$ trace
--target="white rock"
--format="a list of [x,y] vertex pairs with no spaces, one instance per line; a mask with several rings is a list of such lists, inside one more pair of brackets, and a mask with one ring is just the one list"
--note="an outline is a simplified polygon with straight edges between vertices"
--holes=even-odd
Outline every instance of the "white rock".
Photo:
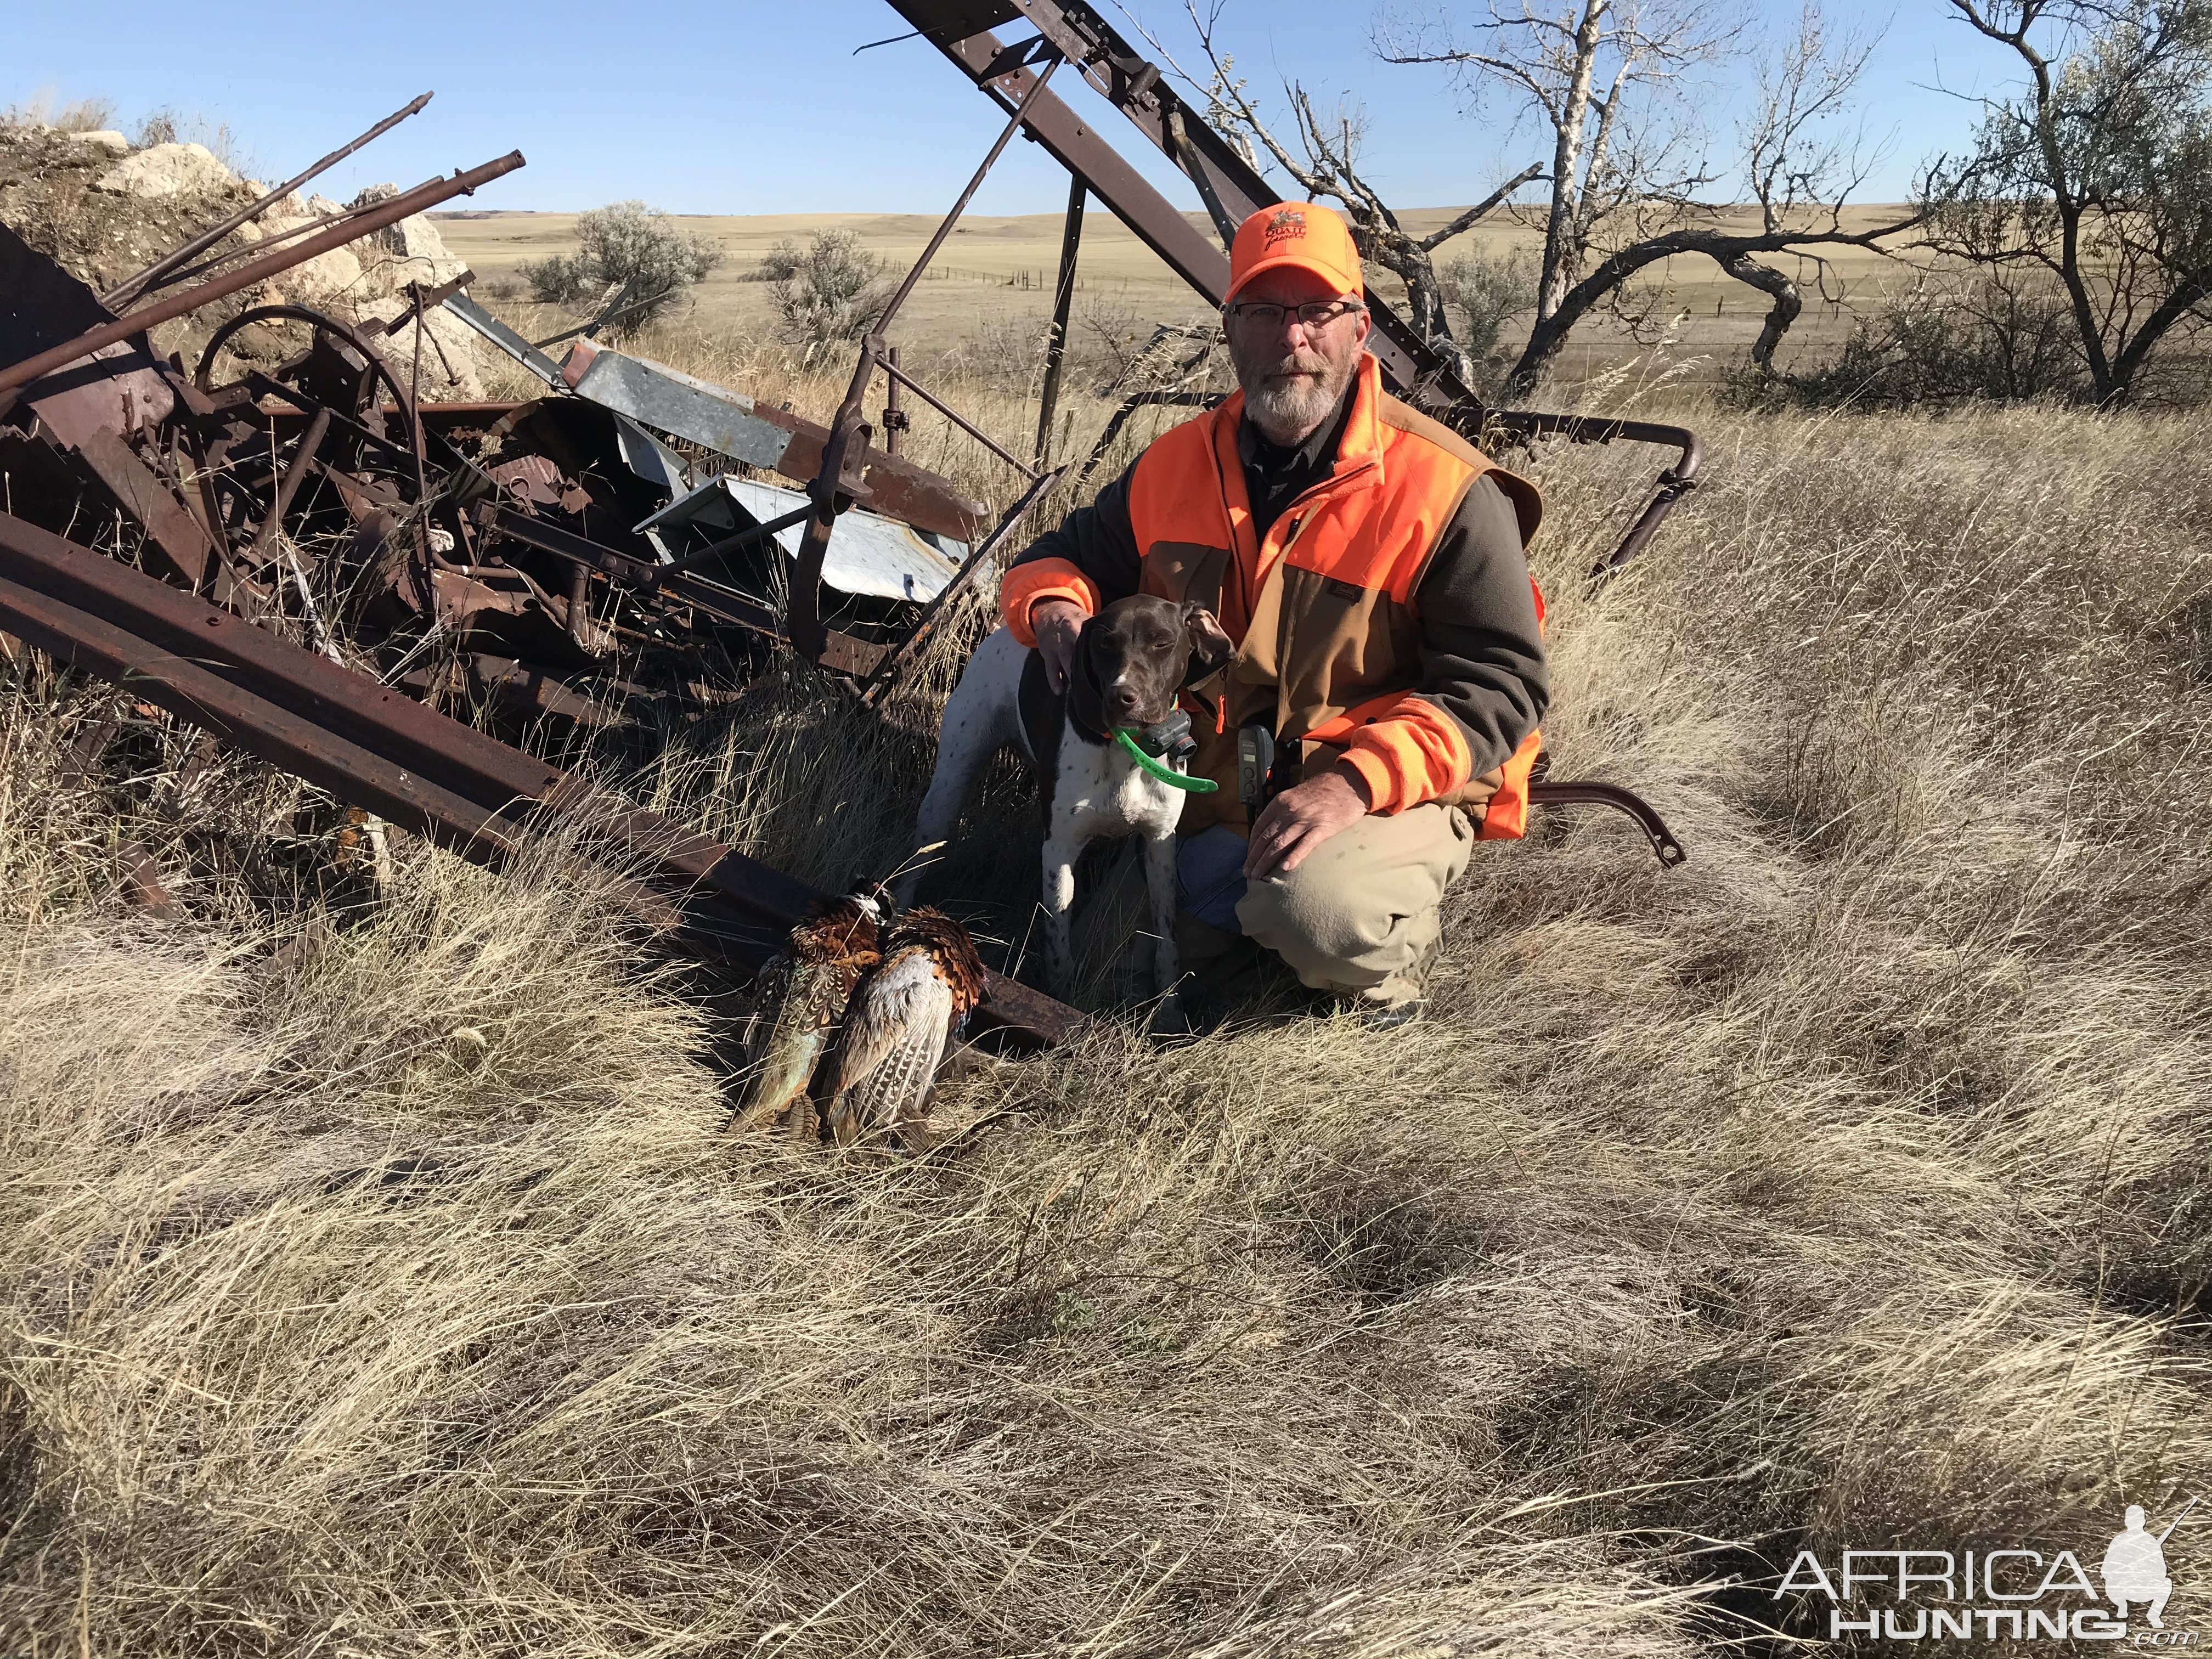
[[240,226],[235,233],[241,240],[251,242],[275,238],[299,228],[307,222],[304,217],[286,213],[280,206],[265,213],[259,218]]
[[397,184],[387,182],[366,187],[346,204],[349,208],[358,209],[374,205],[394,198],[401,193]]
[[[308,217],[305,206],[295,191],[279,199],[263,210],[262,218],[264,222],[280,216],[295,221]],[[264,182],[249,179],[242,181],[247,191],[257,198],[265,197],[271,187]]]
[[78,131],[69,136],[79,143],[95,146],[119,157],[127,155],[130,149],[129,141],[122,132],[112,131]]
[[410,281],[431,288],[453,280],[466,269],[464,263],[452,255],[436,228],[421,216],[414,216],[374,233],[351,246],[361,251],[368,295],[379,297],[396,293]]
[[344,210],[341,204],[321,194],[311,194],[305,204],[305,212],[308,217],[321,218],[337,214]]
[[404,252],[407,257],[452,261],[453,257],[437,228],[424,216],[417,215],[401,220],[393,228],[400,234]]
[[329,310],[337,301],[357,297],[363,286],[363,270],[360,260],[350,248],[340,247],[328,251],[283,273],[282,278],[300,302],[315,309]]
[[152,147],[129,156],[94,182],[94,190],[142,198],[162,198],[215,193],[229,190],[238,182],[229,170],[203,146],[197,143],[167,143]]

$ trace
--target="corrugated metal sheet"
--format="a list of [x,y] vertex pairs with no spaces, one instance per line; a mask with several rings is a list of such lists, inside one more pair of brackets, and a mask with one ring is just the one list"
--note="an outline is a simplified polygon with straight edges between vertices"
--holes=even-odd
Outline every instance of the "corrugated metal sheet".
[[793,437],[788,429],[752,414],[752,399],[658,363],[593,347],[580,343],[561,369],[578,394],[660,430],[715,450],[752,465],[774,467],[782,459]]
[[[848,594],[926,602],[944,590],[969,551],[964,544],[916,530],[895,520],[854,507],[838,517],[826,551],[823,575],[825,585]],[[641,522],[637,528],[662,547],[660,531],[698,520],[725,534],[748,523],[765,523],[806,506],[804,492],[726,475],[711,481]],[[779,532],[775,538],[788,558],[796,556],[803,535],[804,525]]]

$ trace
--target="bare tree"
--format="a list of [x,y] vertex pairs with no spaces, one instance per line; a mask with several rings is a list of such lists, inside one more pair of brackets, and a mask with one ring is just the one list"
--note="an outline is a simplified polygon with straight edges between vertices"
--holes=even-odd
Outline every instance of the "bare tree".
[[1919,222],[1916,214],[1862,233],[1843,229],[1843,206],[1865,174],[1859,147],[1832,137],[1869,61],[1874,42],[1854,32],[1832,30],[1815,3],[1807,3],[1793,38],[1760,63],[1759,102],[1741,131],[1743,177],[1762,211],[1761,230],[1747,236],[1719,231],[1697,194],[1723,176],[1691,153],[1668,109],[1690,71],[1721,56],[1723,16],[1702,0],[1578,0],[1548,12],[1530,0],[1493,0],[1489,16],[1462,32],[1441,15],[1383,28],[1376,50],[1388,62],[1448,67],[1478,100],[1504,91],[1551,128],[1555,148],[1534,323],[1510,380],[1520,388],[1534,383],[1578,323],[1601,308],[1619,313],[1629,283],[1677,253],[1701,254],[1772,301],[1752,357],[1770,371],[1776,347],[1803,307],[1796,280],[1759,256],[1832,246],[1873,246]]
[[[1745,179],[1760,210],[1762,234],[1771,237],[1786,234],[1808,210],[1817,216],[1823,203],[1840,204],[1863,175],[1856,131],[1849,139],[1837,132],[1881,36],[1853,28],[1832,27],[1816,0],[1805,0],[1794,33],[1758,56],[1755,104],[1739,130]],[[1774,350],[1802,310],[1803,298],[1795,278],[1748,251],[1739,251],[1722,264],[1728,274],[1766,294],[1772,303],[1749,356],[1759,369],[1772,373]],[[1825,281],[1827,266],[1815,256],[1814,266]]]
[[1756,103],[1740,129],[1745,176],[1761,210],[1763,229],[1770,234],[1785,229],[1798,210],[1826,202],[1856,181],[1858,148],[1836,133],[1834,124],[1848,115],[1854,94],[1881,36],[1848,27],[1838,30],[1826,19],[1817,0],[1805,0],[1794,34],[1758,56]]
[[1613,215],[1658,198],[1680,199],[1710,180],[1680,165],[1680,143],[1651,119],[1655,106],[1686,72],[1719,55],[1719,33],[1713,7],[1704,0],[1574,0],[1548,11],[1535,0],[1493,0],[1487,17],[1462,27],[1440,11],[1378,29],[1375,49],[1385,62],[1449,67],[1478,103],[1503,88],[1540,115],[1552,135],[1553,154],[1536,310],[1540,320],[1553,314],[1583,270],[1593,238]]
[[2064,293],[2091,397],[2101,405],[2127,401],[2154,349],[2185,321],[2204,322],[2212,289],[2212,0],[1950,0],[1954,11],[1983,36],[2010,51],[2025,71],[2026,87],[2016,97],[1985,100],[1983,123],[1969,155],[1937,161],[1925,184],[1939,248],[1985,269],[2040,269]]
[[1340,204],[1363,258],[1383,265],[1406,283],[1411,322],[1426,342],[1450,362],[1463,381],[1474,374],[1474,362],[1453,332],[1434,257],[1439,249],[1495,211],[1523,185],[1543,176],[1540,164],[1531,164],[1433,233],[1422,236],[1407,230],[1376,186],[1360,173],[1359,159],[1366,129],[1364,115],[1344,106],[1324,112],[1301,83],[1287,81],[1284,88],[1297,135],[1295,149],[1276,137],[1215,37],[1224,0],[1216,0],[1202,15],[1194,0],[1184,1],[1210,73],[1202,86],[1150,32],[1137,25],[1147,41],[1187,82],[1205,91],[1209,122],[1224,131],[1256,166],[1255,145],[1291,178],[1308,199]]

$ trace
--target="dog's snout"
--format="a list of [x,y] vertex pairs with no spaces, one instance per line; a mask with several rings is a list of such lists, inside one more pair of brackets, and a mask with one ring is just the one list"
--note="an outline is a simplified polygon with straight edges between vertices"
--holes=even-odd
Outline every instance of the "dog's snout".
[[1109,695],[1110,702],[1118,711],[1127,713],[1135,710],[1140,702],[1141,694],[1136,686],[1126,680],[1120,680],[1109,688]]

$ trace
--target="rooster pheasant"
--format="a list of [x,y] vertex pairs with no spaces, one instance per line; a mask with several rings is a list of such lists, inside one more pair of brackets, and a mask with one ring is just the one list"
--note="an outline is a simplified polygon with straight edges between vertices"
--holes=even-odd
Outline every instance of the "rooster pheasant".
[[836,1092],[827,1115],[839,1145],[890,1134],[914,1151],[926,1147],[927,1101],[949,1036],[982,998],[985,971],[968,932],[952,919],[928,907],[917,907],[896,921],[884,943],[880,963],[862,983],[846,1012]]
[[809,1082],[859,983],[879,959],[877,948],[881,906],[866,888],[819,906],[817,914],[793,928],[786,950],[761,969],[749,1042],[750,1076],[730,1123],[732,1131],[757,1126],[793,1109],[793,1132],[804,1141],[817,1139],[812,1107],[807,1097]]

